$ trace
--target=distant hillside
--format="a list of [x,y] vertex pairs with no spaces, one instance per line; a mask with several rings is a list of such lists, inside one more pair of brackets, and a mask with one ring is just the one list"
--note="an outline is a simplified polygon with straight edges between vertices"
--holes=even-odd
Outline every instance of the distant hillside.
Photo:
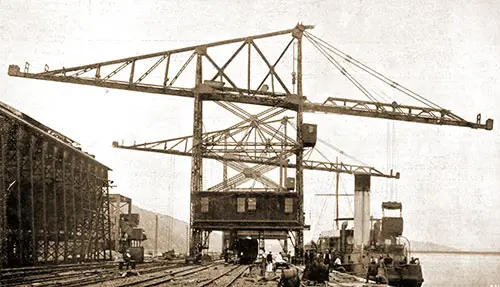
[[460,251],[460,250],[455,248],[430,242],[429,242],[410,241],[411,247],[412,252],[423,251],[429,252],[430,251],[437,251],[442,252],[444,251],[449,252],[453,252]]
[[[140,222],[139,226],[144,229],[148,239],[143,244],[145,251],[154,251],[155,235],[155,216],[158,215],[158,252],[162,252],[173,248],[176,252],[183,253],[187,253],[187,241],[188,223],[174,218],[168,215],[158,214],[138,207],[133,205],[132,208],[132,213],[138,213],[140,217]],[[210,237],[210,251],[214,251],[221,252],[222,238],[220,234],[213,232]],[[171,239],[171,245],[168,247],[169,225],[172,225],[173,233]]]

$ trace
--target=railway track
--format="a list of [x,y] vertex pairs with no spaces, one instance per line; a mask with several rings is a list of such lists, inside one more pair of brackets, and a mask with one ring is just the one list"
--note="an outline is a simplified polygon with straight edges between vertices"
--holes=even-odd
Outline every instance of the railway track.
[[[116,263],[110,262],[103,262],[99,263],[79,264],[71,264],[51,266],[44,266],[23,268],[3,269],[0,274],[0,286],[28,286],[35,284],[38,286],[83,286],[86,284],[93,284],[92,282],[100,280],[105,280],[116,276],[118,268]],[[138,265],[140,272],[147,273],[155,272],[169,268],[173,268],[183,262],[181,261],[169,262],[151,262]]]
[[[239,278],[243,275],[248,268],[248,266],[228,266],[218,262],[205,266],[191,266],[178,270],[166,272],[162,272],[158,274],[152,274],[152,276],[145,278],[135,278],[130,281],[121,283],[115,282],[112,286],[117,287],[140,286],[146,287],[155,286],[164,286],[168,284],[168,286],[199,287],[213,286],[222,287],[227,287],[232,285]],[[213,276],[215,272],[217,275]]]
[[10,278],[22,275],[26,276],[37,275],[52,272],[74,270],[78,270],[89,269],[97,267],[101,267],[107,265],[111,265],[114,263],[106,262],[100,262],[98,263],[92,263],[70,264],[56,265],[36,266],[28,267],[12,268],[8,268],[0,269],[0,274],[1,278]]
[[[208,280],[208,281],[197,286],[200,287],[206,287],[208,286],[229,287],[248,270],[249,266],[245,265],[239,265],[224,272],[213,278]],[[235,274],[230,274],[233,273]]]
[[176,280],[182,279],[187,277],[190,275],[198,273],[211,268],[215,266],[220,265],[220,263],[216,263],[206,266],[190,266],[185,268],[181,270],[166,272],[157,275],[153,274],[153,276],[147,278],[131,281],[133,282],[127,282],[122,284],[114,285],[118,287],[139,286],[157,286],[168,283],[175,279]]
[[[0,277],[0,286],[33,286],[42,287],[65,286],[69,287],[82,286],[111,286],[115,287],[138,286],[163,286],[167,285],[183,287],[211,287],[215,286],[220,287],[226,287],[230,286],[235,282],[248,270],[248,266],[238,265],[224,265],[220,260],[211,264],[203,266],[179,266],[179,262],[172,263],[158,262],[138,265],[139,268],[135,269],[140,276],[122,278],[120,273],[126,270],[119,271],[116,265],[111,263],[73,265],[29,268],[6,270],[2,270],[2,274],[10,274],[8,278]],[[27,276],[21,276],[27,273],[32,275]]]

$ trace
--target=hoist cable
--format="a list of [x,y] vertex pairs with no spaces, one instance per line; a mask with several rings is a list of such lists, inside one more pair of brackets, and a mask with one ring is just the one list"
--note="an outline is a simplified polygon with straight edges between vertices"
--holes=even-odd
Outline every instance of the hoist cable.
[[348,61],[353,63],[354,65],[382,81],[394,88],[409,96],[427,106],[436,108],[443,109],[443,108],[433,102],[422,96],[388,78],[382,74],[369,67],[357,60],[346,54],[320,38],[306,31],[305,30],[304,35],[309,39],[314,39],[317,43],[321,43],[322,45],[327,47],[325,49]]

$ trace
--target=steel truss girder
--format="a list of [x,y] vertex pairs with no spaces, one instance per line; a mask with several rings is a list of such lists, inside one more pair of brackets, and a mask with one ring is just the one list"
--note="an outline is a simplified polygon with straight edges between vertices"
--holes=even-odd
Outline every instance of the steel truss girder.
[[466,121],[449,110],[435,108],[414,106],[397,104],[396,102],[392,103],[385,103],[339,98],[334,98],[330,97],[323,104],[308,102],[304,103],[304,111],[313,113],[317,112],[331,114],[338,114],[395,120],[402,121],[423,123],[430,124],[468,127],[476,129],[482,129],[491,130],[493,127],[493,120],[488,119],[485,124],[481,124],[481,118],[479,114],[476,123]]
[[[285,85],[274,69],[289,46],[291,41],[287,46],[276,62],[272,65],[253,40],[282,35],[291,34],[298,39],[297,35],[312,26],[297,25],[295,28],[266,34],[217,42],[156,53],[80,66],[55,70],[47,70],[41,73],[29,73],[29,64],[25,65],[25,69],[22,73],[19,67],[14,65],[9,66],[8,72],[10,76],[87,85],[141,92],[187,97],[194,98],[197,92],[201,100],[222,101],[284,108],[298,111],[300,102],[306,97],[289,93],[290,89]],[[394,103],[381,103],[349,99],[329,98],[323,103],[303,102],[303,112],[318,112],[348,115],[441,125],[461,126],[470,128],[491,130],[493,126],[493,120],[489,119],[483,125],[479,114],[475,122],[469,122],[445,109],[402,105]],[[255,89],[250,89],[250,64],[248,68],[248,79],[246,87],[237,87],[224,71],[245,45],[254,48],[268,67],[269,71],[259,86]],[[196,54],[200,50],[217,71],[215,76],[211,77],[212,81],[221,76],[232,86],[215,88],[200,81],[194,88],[180,87],[173,87],[172,85]],[[221,46],[239,42],[243,43],[221,68],[207,53],[207,48]],[[188,60],[168,84],[168,71],[171,56],[186,52],[193,52]],[[165,76],[162,83],[147,84],[142,81],[154,70],[159,68],[161,63],[166,60]],[[149,69],[135,80],[134,73],[135,62],[141,60],[159,58]],[[272,92],[261,91],[260,87],[270,75],[278,81],[285,92],[272,91]],[[129,65],[131,66],[129,81],[113,81],[113,76]],[[101,77],[100,73],[101,67],[120,64],[120,66],[107,76]],[[89,79],[81,76],[91,71],[95,71],[95,75]]]
[[[399,178],[400,176],[399,172],[393,173],[393,170],[388,174],[384,173],[373,167],[347,164],[340,162],[338,163],[330,162],[303,160],[303,168],[309,170],[319,170],[338,173],[353,174],[369,174],[374,177]],[[284,165],[282,161],[277,158],[273,159],[252,158],[252,157],[232,155],[224,157],[220,155],[208,153],[204,153],[202,158],[219,160],[221,162],[226,161],[243,162],[248,163],[268,165],[278,167]],[[178,151],[170,149],[166,150],[161,149],[131,146],[121,145],[115,142],[113,147],[123,149],[142,151],[168,154],[186,156],[192,156],[191,152]],[[289,168],[296,168],[296,164],[287,162],[286,165]]]
[[[226,108],[244,120],[227,129],[204,133],[202,136],[203,146],[203,158],[214,159],[223,162],[236,162],[271,165],[272,166],[285,166],[291,168],[296,168],[296,165],[285,161],[291,154],[285,155],[286,152],[295,152],[297,149],[297,142],[281,131],[281,127],[277,129],[270,124],[277,122],[271,119],[285,111],[283,109],[271,108],[264,111],[256,115],[252,115],[242,109],[233,103],[219,103],[222,107]],[[124,145],[114,141],[113,146],[118,148],[163,153],[177,155],[192,156],[192,145],[188,144],[192,136],[186,136],[177,138],[147,143],[128,145]],[[368,174],[379,177],[395,178],[399,178],[399,173],[393,174],[393,172],[386,174],[372,167],[322,161],[317,161],[303,160],[303,169],[329,171],[350,174]],[[266,146],[269,142],[262,138],[262,142],[256,143],[248,143],[244,146],[243,142],[234,140],[234,135],[249,127],[248,122],[252,122],[259,126],[263,126],[263,131],[273,139],[278,139],[274,146],[288,148],[274,150],[275,153],[256,156],[250,154],[256,151],[260,152],[269,150],[250,149],[256,146]],[[285,117],[278,122],[286,124],[290,118]],[[228,145],[232,147],[238,147],[241,149],[228,149]],[[228,139],[233,139],[233,142],[227,142]],[[213,149],[213,147],[221,147],[221,149]],[[239,175],[241,180],[246,177]]]
[[[116,60],[75,67],[50,70],[46,67],[43,73],[29,73],[29,64],[25,64],[25,70],[21,73],[19,67],[12,65],[9,69],[9,75],[35,79],[72,83],[143,92],[174,95],[194,98],[196,93],[200,94],[202,100],[226,100],[243,103],[250,102],[261,105],[263,100],[270,106],[275,106],[280,101],[284,107],[292,107],[289,103],[290,88],[285,84],[275,69],[285,53],[294,41],[293,37],[274,64],[270,63],[268,59],[260,49],[255,40],[289,34],[293,34],[311,27],[298,24],[295,28],[276,32],[195,46]],[[269,70],[259,86],[253,89],[250,84],[251,66],[250,51],[248,55],[248,81],[246,87],[237,87],[224,70],[240,52],[246,44],[250,50],[255,49],[260,58],[267,66]],[[194,87],[176,87],[172,85],[191,62],[195,55],[199,55],[206,59],[216,70],[216,74],[210,79],[215,79],[219,76],[227,81],[232,87],[218,87],[216,91],[204,83],[202,78]],[[210,56],[210,48],[225,46],[235,43],[241,43],[240,47],[226,62],[221,68]],[[190,56],[171,81],[168,77],[170,60],[173,55],[190,52]],[[160,64],[166,60],[164,79],[160,82],[145,83],[143,80],[155,69],[160,69]],[[136,81],[135,67],[142,60],[156,60]],[[130,75],[128,80],[118,79],[117,74],[126,67],[130,67]],[[268,77],[271,76],[272,91],[268,92],[260,89]],[[107,67],[114,70],[104,77],[100,76],[102,69]],[[278,81],[284,92],[278,92],[274,90],[274,80]],[[213,97],[214,92],[220,94]],[[95,73],[89,77],[89,73]]]

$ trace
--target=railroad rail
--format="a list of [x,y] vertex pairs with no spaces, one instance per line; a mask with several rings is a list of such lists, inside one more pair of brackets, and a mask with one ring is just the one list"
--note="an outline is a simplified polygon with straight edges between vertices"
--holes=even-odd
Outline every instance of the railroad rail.
[[[243,266],[239,265],[235,267],[230,269],[231,270],[226,271],[207,281],[197,286],[200,287],[204,287],[213,285],[227,287],[231,285],[247,271],[249,267],[247,266]],[[226,283],[225,281],[220,279],[225,279],[227,278],[223,278],[232,273],[234,271],[236,271],[236,275],[229,278],[229,279]],[[217,282],[219,281],[224,281],[222,282]],[[220,284],[223,283],[225,284]]]
[[[20,268],[4,269],[0,271],[0,286],[15,286],[33,284],[40,286],[67,286],[82,286],[88,284],[94,284],[94,281],[101,282],[116,277],[118,269],[116,263],[105,262],[99,263],[71,264],[48,266],[41,266]],[[177,261],[161,262],[149,262],[138,265],[138,270],[143,274],[153,273],[162,270],[174,268],[183,263],[182,259]],[[99,278],[104,280],[96,280]]]
[[176,271],[165,272],[161,274],[146,278],[138,280],[134,280],[133,282],[129,282],[117,285],[113,285],[118,287],[139,286],[156,286],[160,285],[165,284],[175,279],[181,278],[203,271],[220,264],[221,263],[215,263],[207,266],[199,267],[201,266],[189,266],[180,270]]

